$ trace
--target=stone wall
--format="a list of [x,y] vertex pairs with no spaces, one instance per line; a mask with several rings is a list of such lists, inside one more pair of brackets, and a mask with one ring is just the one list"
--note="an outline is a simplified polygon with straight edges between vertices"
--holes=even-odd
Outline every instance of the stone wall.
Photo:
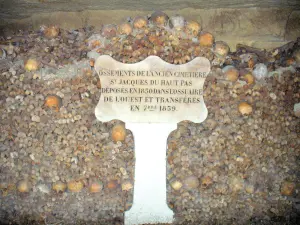
[[233,50],[238,42],[256,47],[271,48],[279,46],[300,36],[300,2],[296,0],[276,1],[255,1],[221,0],[205,1],[201,0],[173,1],[168,0],[152,1],[141,0],[137,1],[127,0],[106,1],[104,0],[88,0],[84,1],[76,0],[3,0],[0,3],[0,29],[2,34],[8,30],[25,29],[39,29],[40,25],[55,24],[63,28],[72,29],[91,25],[100,29],[103,24],[114,23],[118,24],[130,17],[150,14],[155,10],[162,10],[170,16],[177,14],[183,15],[187,19],[196,20],[202,24],[203,30],[211,32],[215,35],[217,40],[223,40],[229,43],[230,46]]

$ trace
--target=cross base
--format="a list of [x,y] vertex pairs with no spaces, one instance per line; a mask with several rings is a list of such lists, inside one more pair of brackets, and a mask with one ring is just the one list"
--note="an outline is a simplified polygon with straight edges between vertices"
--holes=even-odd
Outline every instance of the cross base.
[[151,224],[164,223],[172,223],[174,212],[168,207],[166,199],[166,151],[167,139],[171,131],[176,130],[176,124],[160,123],[130,123],[125,126],[132,131],[134,137],[135,149],[135,156],[136,160],[135,167],[135,178],[134,191],[133,204],[131,209],[125,213],[125,225]]

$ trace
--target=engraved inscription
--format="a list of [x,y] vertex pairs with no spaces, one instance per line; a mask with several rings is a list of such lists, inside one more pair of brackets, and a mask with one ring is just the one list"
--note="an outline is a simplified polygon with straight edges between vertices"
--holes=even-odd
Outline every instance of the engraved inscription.
[[169,122],[173,121],[178,122],[182,120],[190,120],[196,122],[201,122],[207,117],[207,110],[203,101],[203,87],[204,81],[210,71],[210,64],[208,60],[204,58],[196,58],[192,61],[183,65],[172,65],[155,56],[151,56],[141,62],[133,64],[124,64],[116,61],[109,56],[100,56],[96,62],[95,68],[99,75],[101,84],[101,97],[98,105],[96,108],[96,115],[99,120],[109,120],[117,118],[127,122]]

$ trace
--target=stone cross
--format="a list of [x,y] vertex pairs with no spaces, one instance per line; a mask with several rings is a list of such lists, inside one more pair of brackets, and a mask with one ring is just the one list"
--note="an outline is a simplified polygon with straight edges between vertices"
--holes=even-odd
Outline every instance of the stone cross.
[[105,121],[116,119],[122,120],[126,123],[126,127],[132,131],[134,137],[135,151],[135,174],[133,204],[131,209],[125,213],[125,225],[142,224],[173,223],[173,211],[167,206],[166,195],[166,151],[167,139],[171,131],[175,130],[178,122],[185,120],[189,120],[198,123],[203,122],[206,118],[208,112],[203,100],[203,86],[205,79],[210,71],[210,64],[208,59],[197,57],[187,64],[179,65],[175,65],[167,63],[157,56],[151,56],[140,62],[133,64],[123,64],[106,55],[97,58],[95,65],[95,69],[100,77],[101,87],[101,96],[98,105],[96,106],[95,113],[98,120]]

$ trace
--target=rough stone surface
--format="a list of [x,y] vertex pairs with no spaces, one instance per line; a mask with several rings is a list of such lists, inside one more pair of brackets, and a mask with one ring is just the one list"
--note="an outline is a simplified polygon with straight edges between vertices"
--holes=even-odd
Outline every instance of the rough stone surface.
[[170,16],[178,14],[182,15],[186,19],[196,20],[200,22],[204,30],[215,34],[217,40],[226,40],[233,51],[237,43],[246,44],[255,47],[263,47],[269,49],[280,46],[300,36],[300,27],[299,23],[300,13],[300,5],[298,1],[199,1],[194,0],[172,2],[164,0],[157,2],[141,1],[137,4],[130,1],[118,1],[108,2],[103,0],[73,1],[71,5],[68,1],[55,0],[5,0],[1,3],[0,12],[0,34],[9,30],[26,29],[30,28],[37,29],[42,25],[52,24],[56,24],[65,29],[71,29],[89,26],[94,26],[99,29],[104,24],[114,23],[119,24],[125,21],[129,17],[133,18],[138,15],[146,16],[150,14],[155,10],[162,10]]
[[262,1],[252,0],[224,0],[214,0],[210,1],[200,0],[192,0],[182,1],[178,0],[174,1],[167,0],[155,1],[141,0],[137,2],[130,0],[118,0],[114,1],[98,0],[85,0],[87,1],[77,0],[68,1],[62,0],[4,0],[0,1],[1,7],[0,11],[2,16],[6,18],[12,18],[12,19],[25,17],[37,12],[46,13],[57,11],[81,11],[89,9],[98,10],[139,10],[143,11],[164,10],[176,10],[186,8],[202,9],[217,8],[245,8],[254,7],[265,8],[274,7],[281,8],[300,9],[299,1],[295,0],[275,1],[266,0]]
[[297,39],[295,38],[299,37],[300,27],[300,10],[298,10],[290,13],[288,20],[286,24],[286,29],[285,38],[288,39]]

